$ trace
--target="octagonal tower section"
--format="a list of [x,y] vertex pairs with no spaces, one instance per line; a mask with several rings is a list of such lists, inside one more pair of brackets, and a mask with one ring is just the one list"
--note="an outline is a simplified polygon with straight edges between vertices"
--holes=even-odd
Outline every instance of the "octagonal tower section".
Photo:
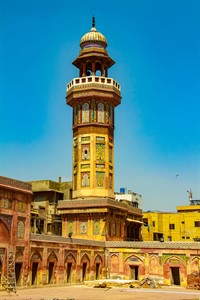
[[110,58],[106,49],[107,45],[107,40],[101,33],[96,30],[94,17],[90,31],[83,36],[80,42],[81,49],[78,57],[74,60],[73,65],[79,69],[79,77],[73,79],[67,84],[66,99],[66,103],[73,108],[73,151],[72,174],[73,188],[72,199],[84,199],[107,198],[114,199],[114,110],[121,102],[121,95],[119,82],[108,76],[108,70],[115,62]]

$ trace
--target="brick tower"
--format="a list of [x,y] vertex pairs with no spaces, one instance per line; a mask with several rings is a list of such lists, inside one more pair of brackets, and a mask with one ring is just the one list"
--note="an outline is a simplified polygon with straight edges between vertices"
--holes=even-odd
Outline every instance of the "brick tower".
[[108,70],[115,62],[110,58],[106,49],[107,45],[106,39],[101,33],[96,30],[94,17],[93,17],[91,30],[82,37],[80,43],[81,49],[79,55],[73,63],[79,70],[79,77],[73,79],[67,86],[66,101],[73,109],[73,155],[72,172],[73,182],[72,199],[68,200],[59,201],[58,209],[62,217],[62,235],[72,238],[79,238],[87,240],[110,240],[121,241],[129,239],[132,240],[139,240],[142,215],[142,211],[129,203],[124,203],[115,200],[114,195],[114,110],[116,106],[120,104],[121,99],[120,86],[114,79],[108,77]]
[[108,78],[108,70],[115,62],[110,58],[106,49],[107,45],[106,38],[99,32],[95,29],[95,19],[93,17],[91,30],[82,37],[80,43],[81,49],[79,55],[72,64],[79,69],[79,77],[72,80],[67,86],[67,104],[73,108],[73,199],[77,199],[101,197],[114,199],[114,108],[120,104],[121,97],[120,90],[120,85],[112,78]]

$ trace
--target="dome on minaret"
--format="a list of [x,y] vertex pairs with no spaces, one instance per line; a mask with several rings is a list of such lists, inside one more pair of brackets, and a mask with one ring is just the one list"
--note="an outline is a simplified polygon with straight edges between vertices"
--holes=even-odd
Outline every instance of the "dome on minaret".
[[93,16],[92,21],[92,26],[91,30],[82,37],[80,42],[80,46],[83,50],[83,48],[95,47],[106,48],[107,46],[107,41],[105,37],[102,33],[98,32],[96,28],[95,27],[95,19]]

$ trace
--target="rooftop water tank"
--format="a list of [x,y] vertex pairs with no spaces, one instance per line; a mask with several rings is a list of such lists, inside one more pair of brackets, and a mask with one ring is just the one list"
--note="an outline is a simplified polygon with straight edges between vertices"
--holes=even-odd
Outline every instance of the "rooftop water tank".
[[120,188],[120,193],[123,194],[125,194],[125,188],[123,187]]

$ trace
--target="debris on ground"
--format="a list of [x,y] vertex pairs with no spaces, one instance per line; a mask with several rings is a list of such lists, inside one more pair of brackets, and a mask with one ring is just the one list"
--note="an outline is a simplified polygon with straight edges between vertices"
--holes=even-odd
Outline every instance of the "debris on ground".
[[105,282],[101,282],[103,283],[96,283],[94,286],[94,288],[106,288],[107,286]]
[[146,288],[157,288],[159,287],[157,283],[155,282],[157,281],[155,281],[148,276],[148,277],[145,278],[139,282],[139,287]]
[[187,289],[193,289],[200,290],[200,272],[196,272],[198,271],[194,272],[187,276],[187,280],[188,286],[187,284]]

